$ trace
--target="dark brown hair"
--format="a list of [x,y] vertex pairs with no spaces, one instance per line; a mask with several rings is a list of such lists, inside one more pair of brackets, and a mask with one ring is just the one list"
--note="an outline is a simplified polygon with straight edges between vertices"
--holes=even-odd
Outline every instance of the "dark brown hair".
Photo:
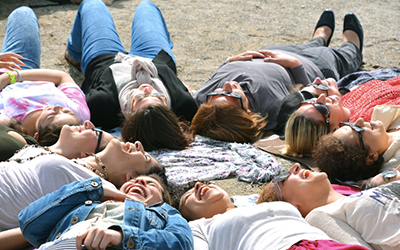
[[78,122],[75,123],[71,123],[63,124],[65,123],[60,124],[58,123],[54,124],[50,124],[50,125],[43,128],[39,126],[38,136],[37,140],[40,146],[50,146],[55,144],[58,140],[63,126],[66,125],[73,126],[77,126],[82,125]]
[[379,173],[383,162],[383,157],[379,156],[377,161],[370,165],[366,165],[366,161],[369,153],[369,149],[367,146],[365,150],[362,149],[361,144],[346,142],[330,134],[322,137],[313,151],[313,158],[317,166],[321,171],[326,172],[329,178],[332,183],[338,183],[337,180],[344,181],[355,181],[364,180],[373,176]]
[[[278,201],[278,197],[274,187],[275,184],[271,182],[269,184],[264,187],[260,193],[259,197],[256,203],[257,204],[259,204],[265,202],[269,202]],[[278,185],[277,183],[276,185]]]
[[238,142],[243,143],[247,142],[252,143],[263,137],[264,133],[263,129],[267,123],[266,118],[257,113],[252,113],[249,115],[245,110],[238,108],[226,103],[216,104],[205,103],[200,106],[192,121],[190,129],[196,134],[208,137],[213,139],[231,142]]
[[189,130],[188,126],[186,122],[180,122],[175,114],[166,106],[159,104],[153,104],[133,111],[124,122],[121,132],[123,141],[127,142],[127,141],[131,142],[140,141],[146,151],[150,151],[165,148],[177,150],[185,149],[185,147],[193,141],[193,137]]
[[10,120],[7,126],[17,131],[18,132],[22,133],[27,134],[27,132],[26,128],[22,126],[22,124],[18,119],[14,118],[10,118]]

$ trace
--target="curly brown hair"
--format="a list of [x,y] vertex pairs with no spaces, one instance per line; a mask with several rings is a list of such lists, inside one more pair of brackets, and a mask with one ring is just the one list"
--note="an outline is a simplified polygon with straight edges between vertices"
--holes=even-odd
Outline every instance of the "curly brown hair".
[[256,203],[257,204],[259,204],[264,202],[268,202],[279,201],[278,196],[275,190],[274,184],[275,183],[271,182],[269,184],[264,187],[260,193],[259,197]]
[[238,108],[226,103],[220,104],[215,104],[205,103],[200,106],[192,121],[190,129],[196,134],[208,137],[213,139],[231,142],[247,143],[251,143],[255,142],[263,137],[264,133],[263,129],[267,123],[266,117],[263,117],[257,113],[248,114],[245,110]]
[[179,121],[176,115],[167,107],[161,104],[152,104],[147,106],[133,111],[124,122],[121,131],[123,141],[127,142],[127,141],[131,142],[140,141],[146,151],[150,151],[164,148],[176,150],[181,150],[186,148],[193,140],[193,136],[189,129],[188,123],[184,121]]
[[377,160],[372,165],[367,165],[366,161],[369,154],[369,150],[368,146],[364,151],[358,143],[347,142],[330,134],[322,137],[313,151],[313,158],[317,166],[322,172],[326,172],[329,178],[332,183],[338,183],[338,180],[343,181],[358,181],[367,179],[379,173],[383,162],[383,157],[379,156]]

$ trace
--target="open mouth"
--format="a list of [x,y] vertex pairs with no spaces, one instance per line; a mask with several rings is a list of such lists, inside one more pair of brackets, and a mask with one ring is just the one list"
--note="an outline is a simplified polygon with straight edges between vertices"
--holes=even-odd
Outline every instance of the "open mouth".
[[132,143],[128,142],[126,142],[125,147],[127,152],[130,153],[132,151],[133,147]]
[[144,188],[139,186],[132,186],[134,187],[130,188],[128,193],[131,194],[137,194],[145,198],[146,198],[146,192]]
[[311,172],[312,171],[306,170],[304,170],[302,174],[304,180],[305,179],[306,179],[310,176]]
[[201,197],[205,197],[204,196],[210,189],[210,187],[209,187],[205,185],[201,187],[199,193],[200,200],[203,198]]

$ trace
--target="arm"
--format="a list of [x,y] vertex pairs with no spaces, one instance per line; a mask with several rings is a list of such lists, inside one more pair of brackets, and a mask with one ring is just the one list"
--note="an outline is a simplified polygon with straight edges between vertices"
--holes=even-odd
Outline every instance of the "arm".
[[24,58],[20,55],[15,53],[9,52],[6,53],[0,53],[0,68],[6,68],[10,70],[18,69],[21,70],[21,67],[18,65],[20,65],[24,66],[25,65],[22,61],[18,60]]
[[11,250],[25,248],[29,246],[30,246],[29,242],[24,238],[20,229],[21,228],[15,228],[6,231],[0,232],[0,241],[1,249],[6,250]]
[[[75,82],[69,74],[65,72],[57,70],[37,69],[31,69],[27,70],[24,70],[20,71],[21,77],[21,81],[42,81],[53,82],[55,85],[57,87],[63,84],[68,82],[71,83],[75,83]],[[2,89],[7,86],[10,82],[10,76],[7,74],[4,74],[0,75],[0,89]],[[17,72],[13,71],[14,74],[16,78],[14,79],[18,79],[18,75]]]
[[229,62],[238,61],[246,61],[250,60],[254,58],[265,58],[265,55],[262,53],[254,51],[248,51],[241,53],[237,55],[230,57],[228,57]]

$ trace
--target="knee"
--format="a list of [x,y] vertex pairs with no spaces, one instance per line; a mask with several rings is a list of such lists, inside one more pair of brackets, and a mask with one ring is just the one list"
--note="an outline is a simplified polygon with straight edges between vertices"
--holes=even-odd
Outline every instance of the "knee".
[[30,16],[33,16],[36,20],[36,16],[33,10],[30,8],[26,6],[22,6],[14,10],[10,15],[10,17],[14,15],[19,18]]
[[138,8],[139,6],[142,7],[147,7],[145,6],[150,7],[156,7],[156,5],[152,2],[149,0],[144,0],[140,2]]

